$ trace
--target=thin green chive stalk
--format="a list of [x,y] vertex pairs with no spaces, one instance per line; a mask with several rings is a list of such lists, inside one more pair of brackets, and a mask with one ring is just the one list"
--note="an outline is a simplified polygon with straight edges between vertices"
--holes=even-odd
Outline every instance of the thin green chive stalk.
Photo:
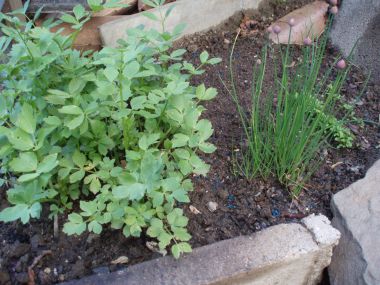
[[[310,45],[303,46],[301,59],[295,64],[291,64],[293,59],[293,52],[290,42],[292,28],[289,33],[288,42],[283,52],[281,46],[272,46],[268,43],[262,49],[260,61],[255,63],[252,70],[251,103],[248,115],[240,100],[241,95],[236,88],[233,69],[233,55],[239,34],[235,38],[230,56],[230,79],[231,87],[227,89],[227,84],[223,82],[236,105],[243,130],[244,140],[248,143],[242,148],[241,157],[234,157],[234,169],[239,171],[249,179],[259,176],[265,179],[273,176],[290,190],[293,196],[298,196],[305,187],[307,182],[320,165],[321,160],[318,154],[323,149],[328,147],[333,134],[326,121],[326,116],[335,116],[334,112],[338,109],[339,100],[338,96],[350,70],[350,65],[342,69],[336,67],[338,60],[321,75],[321,68],[325,55],[330,25],[330,20],[327,29],[321,38]],[[268,65],[273,65],[273,86],[267,90],[263,88],[265,80],[269,77],[267,70]],[[337,75],[331,81],[331,74],[338,69]],[[268,58],[269,52],[273,52],[273,56]]]

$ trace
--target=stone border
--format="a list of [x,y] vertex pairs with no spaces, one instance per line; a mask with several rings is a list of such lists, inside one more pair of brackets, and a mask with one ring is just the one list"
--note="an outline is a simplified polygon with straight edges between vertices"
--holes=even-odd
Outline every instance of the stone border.
[[332,44],[339,48],[343,55],[347,57],[355,46],[353,57],[353,61],[365,70],[372,71],[371,80],[377,82],[380,78],[380,58],[379,54],[380,36],[380,0],[346,0],[341,1],[341,5],[334,21],[330,36]]
[[178,260],[168,256],[134,265],[113,273],[101,273],[80,279],[67,282],[61,284],[68,285],[94,285],[99,284],[118,285],[122,284],[135,285],[147,284],[152,285],[197,285],[216,284],[220,285],[235,284],[247,284],[258,285],[283,284],[286,279],[286,284],[299,285],[305,285],[318,284],[323,270],[330,263],[333,248],[339,241],[340,233],[331,226],[329,220],[323,215],[316,216],[312,215],[302,220],[303,225],[294,223],[276,225],[249,236],[243,236],[215,243],[195,249],[191,254],[184,255]]
[[[238,12],[249,9],[257,9],[262,0],[178,0],[163,6],[161,9],[163,14],[172,7],[175,6],[171,14],[166,23],[167,30],[172,30],[177,24],[186,23],[186,27],[181,36],[183,36],[207,30],[222,23]],[[99,28],[102,40],[104,46],[109,46],[113,47],[117,46],[117,39],[126,39],[126,30],[130,28],[134,28],[142,24],[148,29],[153,28],[157,30],[161,30],[160,23],[153,21],[139,13],[129,16],[125,16],[120,19],[100,26]],[[153,13],[159,17],[159,9],[153,9],[148,11]]]
[[367,172],[364,178],[357,181],[334,195],[331,201],[331,207],[334,217],[331,223],[341,232],[342,236],[339,245],[334,249],[334,253],[331,264],[329,268],[330,285],[370,285],[380,284],[380,238],[379,240],[380,227],[380,160],[377,160]]

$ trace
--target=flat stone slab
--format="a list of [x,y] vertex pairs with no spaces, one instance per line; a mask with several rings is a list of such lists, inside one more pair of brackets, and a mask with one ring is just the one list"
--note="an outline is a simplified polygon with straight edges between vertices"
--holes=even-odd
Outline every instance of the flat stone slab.
[[315,216],[312,222],[311,231],[300,224],[283,224],[275,226],[249,236],[244,236],[219,242],[196,249],[190,254],[184,255],[178,260],[168,256],[131,266],[124,270],[112,273],[103,273],[64,283],[66,285],[94,285],[98,284],[119,285],[123,284],[132,285],[148,284],[153,285],[198,285],[217,284],[221,285],[238,284],[263,285],[285,284],[300,285],[309,285],[318,284],[322,271],[330,262],[332,247],[338,242],[337,238],[328,239],[331,243],[321,244],[314,240],[315,233],[311,232],[323,224],[323,231],[329,236],[337,236],[337,231],[325,222],[325,216]]
[[28,10],[29,12],[33,12],[37,11],[40,7],[44,6],[43,11],[44,12],[48,13],[53,12],[63,12],[72,11],[73,7],[78,4],[82,4],[83,6],[88,7],[87,2],[87,0],[31,0]]
[[[183,36],[207,30],[222,23],[236,13],[246,9],[257,9],[259,4],[264,0],[178,0],[175,2],[167,4],[162,7],[162,13],[165,14],[167,10],[174,6],[172,13],[165,22],[166,30],[172,31],[177,24],[186,23],[186,27],[181,35]],[[104,45],[114,47],[118,45],[117,42],[118,39],[125,39],[127,36],[126,31],[130,28],[134,28],[140,25],[144,25],[146,29],[154,29],[161,31],[162,28],[160,23],[149,19],[140,13],[130,16],[126,16],[122,19],[105,24],[99,27],[102,40]],[[159,8],[148,10],[159,18]]]
[[355,63],[359,64],[366,69],[372,71],[372,80],[376,81],[380,80],[380,57],[379,53],[380,39],[380,0],[346,0],[342,1],[338,1],[342,3],[334,20],[334,23],[331,32],[331,42],[340,49],[346,57],[349,55],[357,41],[357,47],[353,58]]
[[334,216],[332,223],[342,234],[340,242],[333,252],[332,262],[329,268],[330,281],[332,285],[360,285],[364,284],[371,285],[380,284],[380,159],[369,169],[364,179],[358,181],[334,195],[331,205]]

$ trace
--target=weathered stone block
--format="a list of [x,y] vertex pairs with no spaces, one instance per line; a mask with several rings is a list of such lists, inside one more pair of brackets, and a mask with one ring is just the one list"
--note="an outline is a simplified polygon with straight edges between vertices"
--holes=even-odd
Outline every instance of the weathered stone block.
[[[230,17],[244,9],[257,9],[262,0],[189,0],[177,0],[176,2],[170,3],[165,5],[161,8],[164,14],[170,7],[175,6],[171,14],[165,23],[167,30],[172,31],[175,26],[181,23],[185,23],[186,27],[181,36],[183,36],[207,30],[221,23]],[[104,46],[117,46],[117,40],[127,38],[126,31],[130,28],[134,28],[143,24],[146,29],[154,29],[161,31],[162,28],[160,23],[149,19],[139,13],[134,15],[126,16],[122,19],[105,24],[99,27]],[[159,9],[155,8],[148,11],[159,17]]]
[[345,0],[341,2],[341,6],[338,13],[335,18],[331,34],[332,43],[340,49],[346,57],[348,56],[356,43],[357,45],[353,58],[355,62],[370,71],[372,71],[372,80],[376,81],[380,80],[380,58],[379,54],[380,38],[380,0]]
[[332,247],[338,242],[339,234],[335,229],[330,226],[327,218],[323,216],[314,216],[309,219],[305,219],[304,222],[307,228],[299,224],[283,224],[274,226],[249,236],[244,236],[219,242],[195,249],[193,253],[183,256],[178,260],[168,256],[131,266],[121,271],[109,274],[98,274],[76,281],[65,283],[65,285],[94,285],[98,284],[119,285],[125,284],[132,285],[148,284],[153,285],[212,285],[246,285],[313,285],[318,284],[322,271],[330,262]]
[[332,285],[371,285],[380,284],[380,160],[378,160],[367,173],[364,179],[358,181],[351,185],[347,188],[334,195],[331,205],[334,216],[332,223],[342,234],[340,242],[333,252],[332,262],[329,268],[330,281]]

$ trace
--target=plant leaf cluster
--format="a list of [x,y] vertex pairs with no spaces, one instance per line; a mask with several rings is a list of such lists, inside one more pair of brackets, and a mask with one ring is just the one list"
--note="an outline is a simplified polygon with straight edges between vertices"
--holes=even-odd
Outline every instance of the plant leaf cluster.
[[[68,212],[68,217],[63,229],[64,233],[78,235],[87,230],[99,235],[106,226],[121,230],[126,237],[139,237],[144,230],[149,236],[158,240],[161,250],[172,244],[172,253],[176,258],[183,252],[192,251],[188,242],[191,237],[186,230],[188,219],[177,205],[189,202],[189,193],[192,189],[191,175],[206,175],[210,167],[198,156],[200,152],[211,153],[216,147],[208,141],[213,132],[212,123],[200,117],[205,108],[198,103],[212,99],[218,94],[214,88],[206,88],[203,84],[196,87],[190,84],[191,76],[203,74],[202,66],[220,63],[219,59],[209,57],[207,51],[201,54],[201,64],[196,67],[182,59],[185,49],[173,50],[172,43],[180,34],[185,26],[179,25],[172,31],[145,30],[142,26],[127,31],[128,39],[120,40],[117,48],[106,47],[97,52],[82,52],[72,49],[75,38],[82,27],[91,17],[90,13],[79,5],[74,8],[73,14],[64,14],[59,21],[47,20],[40,26],[36,26],[35,21],[38,16],[24,23],[12,14],[1,14],[0,26],[4,35],[0,42],[1,51],[6,63],[0,65],[1,83],[3,87],[0,103],[0,149],[2,182],[11,186],[6,195],[11,206],[0,212],[0,220],[7,222],[19,219],[25,224],[32,218],[40,218],[43,203],[50,205],[50,216]],[[51,28],[62,22],[71,24],[75,32],[68,35],[62,35],[60,30],[51,33]],[[88,4],[96,11],[100,10],[101,2],[93,0]],[[163,1],[152,1],[157,7]],[[113,6],[117,1],[107,1]],[[166,13],[162,21],[171,13]]]

